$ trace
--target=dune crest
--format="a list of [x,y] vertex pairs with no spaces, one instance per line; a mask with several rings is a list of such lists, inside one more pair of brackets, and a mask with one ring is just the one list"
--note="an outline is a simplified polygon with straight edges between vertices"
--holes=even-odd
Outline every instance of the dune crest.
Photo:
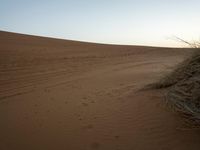
[[127,150],[131,149],[143,150],[148,149],[194,150],[200,147],[199,139],[200,135],[198,131],[182,130],[181,125],[176,115],[167,110],[163,101],[163,95],[166,91],[158,90],[138,91],[146,85],[156,81],[170,71],[190,53],[190,49],[181,49],[115,45],[110,45],[87,43],[24,35],[5,32],[0,32],[0,116],[1,120],[0,129],[0,149],[5,150],[19,149],[23,150],[27,149],[32,150],[38,149],[81,150],[94,149],[111,150],[118,149]]

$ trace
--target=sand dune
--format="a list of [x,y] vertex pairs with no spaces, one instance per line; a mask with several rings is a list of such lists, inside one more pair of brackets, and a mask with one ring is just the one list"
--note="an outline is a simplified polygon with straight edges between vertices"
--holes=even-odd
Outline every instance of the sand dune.
[[179,116],[169,111],[165,106],[163,99],[163,95],[166,91],[156,90],[140,91],[144,86],[157,80],[173,69],[176,64],[180,62],[189,55],[191,50],[187,49],[160,48],[135,46],[109,45],[79,42],[63,40],[3,32],[0,32],[0,117],[1,121],[0,126],[0,149],[5,150],[28,150],[53,149],[66,150],[88,150],[92,149],[111,150],[174,150],[197,150],[200,146],[200,132],[193,130],[184,130]]

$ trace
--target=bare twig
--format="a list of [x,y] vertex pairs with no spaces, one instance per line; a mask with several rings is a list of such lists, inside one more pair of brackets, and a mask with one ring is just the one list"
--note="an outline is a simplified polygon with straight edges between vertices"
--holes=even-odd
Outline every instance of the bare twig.
[[173,36],[173,40],[174,39],[177,41],[185,44],[192,48],[200,48],[200,42],[198,41],[189,42],[189,41],[183,39],[176,36]]

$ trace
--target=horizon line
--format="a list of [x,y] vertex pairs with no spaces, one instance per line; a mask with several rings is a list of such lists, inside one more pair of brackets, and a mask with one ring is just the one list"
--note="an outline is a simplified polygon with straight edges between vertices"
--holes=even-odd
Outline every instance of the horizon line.
[[50,36],[41,35],[26,33],[18,32],[14,31],[2,30],[0,28],[0,32],[5,32],[13,34],[17,34],[27,36],[31,36],[41,38],[46,38],[58,40],[70,41],[74,42],[78,42],[92,44],[104,45],[119,46],[132,46],[145,47],[160,48],[176,48],[180,49],[185,48],[191,48],[186,46],[185,47],[183,46],[184,47],[176,46],[178,47],[174,46],[163,46],[147,45],[142,45],[124,44],[110,43],[100,42],[96,42],[81,40],[69,39],[60,37],[56,37]]

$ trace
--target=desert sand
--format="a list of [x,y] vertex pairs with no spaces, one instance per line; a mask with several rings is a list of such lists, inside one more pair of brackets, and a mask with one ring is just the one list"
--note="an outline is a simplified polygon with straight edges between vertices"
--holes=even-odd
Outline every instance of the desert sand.
[[109,150],[196,150],[200,148],[200,130],[192,130],[184,128],[180,116],[168,109],[165,104],[164,99],[165,90],[140,90],[145,86],[158,80],[167,73],[171,71],[176,65],[190,55],[191,49],[164,48],[139,46],[109,45],[72,41],[10,33],[1,31],[0,34],[0,140],[0,150],[88,150],[92,149]]

